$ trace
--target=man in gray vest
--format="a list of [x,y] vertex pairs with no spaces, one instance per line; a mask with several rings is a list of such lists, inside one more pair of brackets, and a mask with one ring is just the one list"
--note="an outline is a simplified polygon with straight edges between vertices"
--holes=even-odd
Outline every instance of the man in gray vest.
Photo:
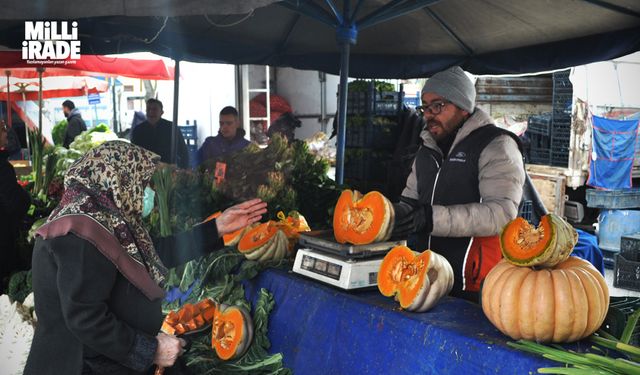
[[480,284],[488,272],[501,258],[501,254],[498,235],[503,226],[516,217],[523,190],[525,174],[519,141],[516,136],[493,125],[494,121],[487,113],[475,106],[476,91],[473,83],[460,67],[454,67],[436,74],[427,81],[422,91],[422,106],[417,108],[423,113],[426,125],[421,134],[423,143],[417,153],[400,202],[395,204],[396,218],[394,237],[408,238],[415,251],[430,249],[444,256],[452,264],[455,280],[452,295],[477,301]]

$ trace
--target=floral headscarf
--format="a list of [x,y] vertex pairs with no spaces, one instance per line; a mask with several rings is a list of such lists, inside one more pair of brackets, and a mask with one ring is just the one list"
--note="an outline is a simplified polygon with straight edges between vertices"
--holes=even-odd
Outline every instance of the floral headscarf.
[[58,207],[51,213],[46,224],[36,232],[46,239],[64,235],[70,232],[93,243],[106,257],[112,261],[124,276],[151,299],[163,296],[162,288],[167,270],[158,257],[149,234],[143,225],[141,216],[143,204],[144,188],[149,182],[160,159],[155,153],[124,141],[110,141],[91,150],[69,168],[65,175],[65,192]]

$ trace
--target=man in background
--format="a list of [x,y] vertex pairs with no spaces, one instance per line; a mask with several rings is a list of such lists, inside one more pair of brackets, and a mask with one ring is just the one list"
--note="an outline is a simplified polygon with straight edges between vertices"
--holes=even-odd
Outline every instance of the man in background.
[[62,105],[64,115],[67,119],[67,126],[66,131],[64,136],[63,147],[68,148],[73,141],[77,135],[86,130],[87,130],[86,125],[79,111],[75,106],[73,102],[69,100],[65,100]]
[[207,137],[197,153],[198,166],[208,159],[214,159],[226,154],[241,150],[251,142],[243,137],[246,135],[240,124],[238,111],[234,107],[228,106],[220,110],[219,119],[219,133],[214,137]]
[[131,142],[155,153],[161,156],[161,161],[165,163],[171,163],[171,148],[172,132],[175,132],[176,146],[176,160],[172,162],[182,168],[189,168],[189,160],[188,151],[183,137],[179,129],[171,122],[160,117],[164,114],[162,102],[154,98],[147,100],[146,107],[146,114],[147,120],[139,124],[132,130],[131,137]]

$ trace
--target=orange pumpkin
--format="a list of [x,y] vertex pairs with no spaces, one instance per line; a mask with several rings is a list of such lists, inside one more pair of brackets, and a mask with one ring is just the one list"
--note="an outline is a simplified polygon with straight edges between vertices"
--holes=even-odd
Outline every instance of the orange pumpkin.
[[523,266],[552,267],[566,260],[570,255],[578,239],[577,233],[573,227],[560,217],[554,214],[543,215],[537,228],[528,223],[525,219],[518,217],[507,224],[502,231],[500,238],[503,257],[513,264]]
[[500,331],[514,339],[525,339],[540,342],[572,342],[588,336],[597,330],[603,324],[609,305],[609,292],[605,281],[601,274],[588,262],[573,256],[551,269],[542,269],[538,270],[528,267],[519,267],[503,260],[490,271],[485,280],[482,291],[482,307],[486,316]]
[[333,229],[336,240],[340,243],[349,243],[357,245],[369,244],[373,242],[385,241],[390,238],[393,228],[394,209],[391,203],[384,195],[376,191],[372,191],[364,195],[357,191],[344,190],[339,198],[335,207],[333,219]]
[[277,223],[273,221],[269,221],[258,225],[250,229],[243,235],[238,244],[238,251],[245,255],[248,260],[256,260],[262,262],[270,260],[282,260],[288,253],[289,245],[289,241],[285,233],[282,231]]
[[405,246],[396,246],[385,256],[380,267],[377,278],[378,287],[381,293],[388,297],[394,296],[399,302],[401,307],[409,311],[422,312],[429,310],[444,296],[450,292],[453,286],[454,278],[452,267],[444,257],[430,250],[426,250],[421,253],[415,252]]
[[219,305],[215,312],[212,327],[212,347],[220,359],[227,360],[237,358],[243,355],[250,346],[253,336],[253,323],[251,317],[247,311],[241,307],[237,306],[233,306]]

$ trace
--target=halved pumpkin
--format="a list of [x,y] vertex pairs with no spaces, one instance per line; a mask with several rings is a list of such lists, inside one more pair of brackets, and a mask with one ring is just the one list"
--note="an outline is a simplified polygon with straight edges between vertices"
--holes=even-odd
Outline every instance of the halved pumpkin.
[[399,302],[401,307],[409,311],[422,312],[429,310],[445,295],[452,290],[454,277],[452,268],[445,258],[431,250],[427,250],[421,253],[415,252],[405,246],[395,246],[384,258],[378,273],[377,280],[379,290],[384,295],[389,297],[394,296]]
[[251,317],[248,312],[241,307],[237,306],[232,306],[220,305],[215,312],[212,327],[212,347],[220,359],[227,360],[233,359],[242,356],[250,346],[253,336],[253,323]]
[[287,256],[290,244],[286,234],[281,228],[281,225],[273,221],[268,221],[248,230],[243,236],[238,245],[238,249],[247,259],[262,262],[273,260],[280,260]]
[[382,194],[376,191],[372,191],[364,195],[357,191],[344,190],[339,198],[335,207],[333,219],[333,229],[336,240],[340,243],[349,243],[357,245],[362,245],[389,239],[392,231],[394,214],[393,207],[388,199]]
[[500,235],[503,257],[514,265],[527,266],[552,267],[566,260],[570,255],[578,239],[577,233],[573,227],[560,217],[554,214],[543,215],[538,227],[529,224],[524,218],[518,217],[507,224]]
[[238,250],[242,253],[246,253],[251,252],[263,246],[269,242],[279,229],[276,226],[272,225],[272,222],[266,222],[259,225],[249,230],[243,235],[238,244]]

